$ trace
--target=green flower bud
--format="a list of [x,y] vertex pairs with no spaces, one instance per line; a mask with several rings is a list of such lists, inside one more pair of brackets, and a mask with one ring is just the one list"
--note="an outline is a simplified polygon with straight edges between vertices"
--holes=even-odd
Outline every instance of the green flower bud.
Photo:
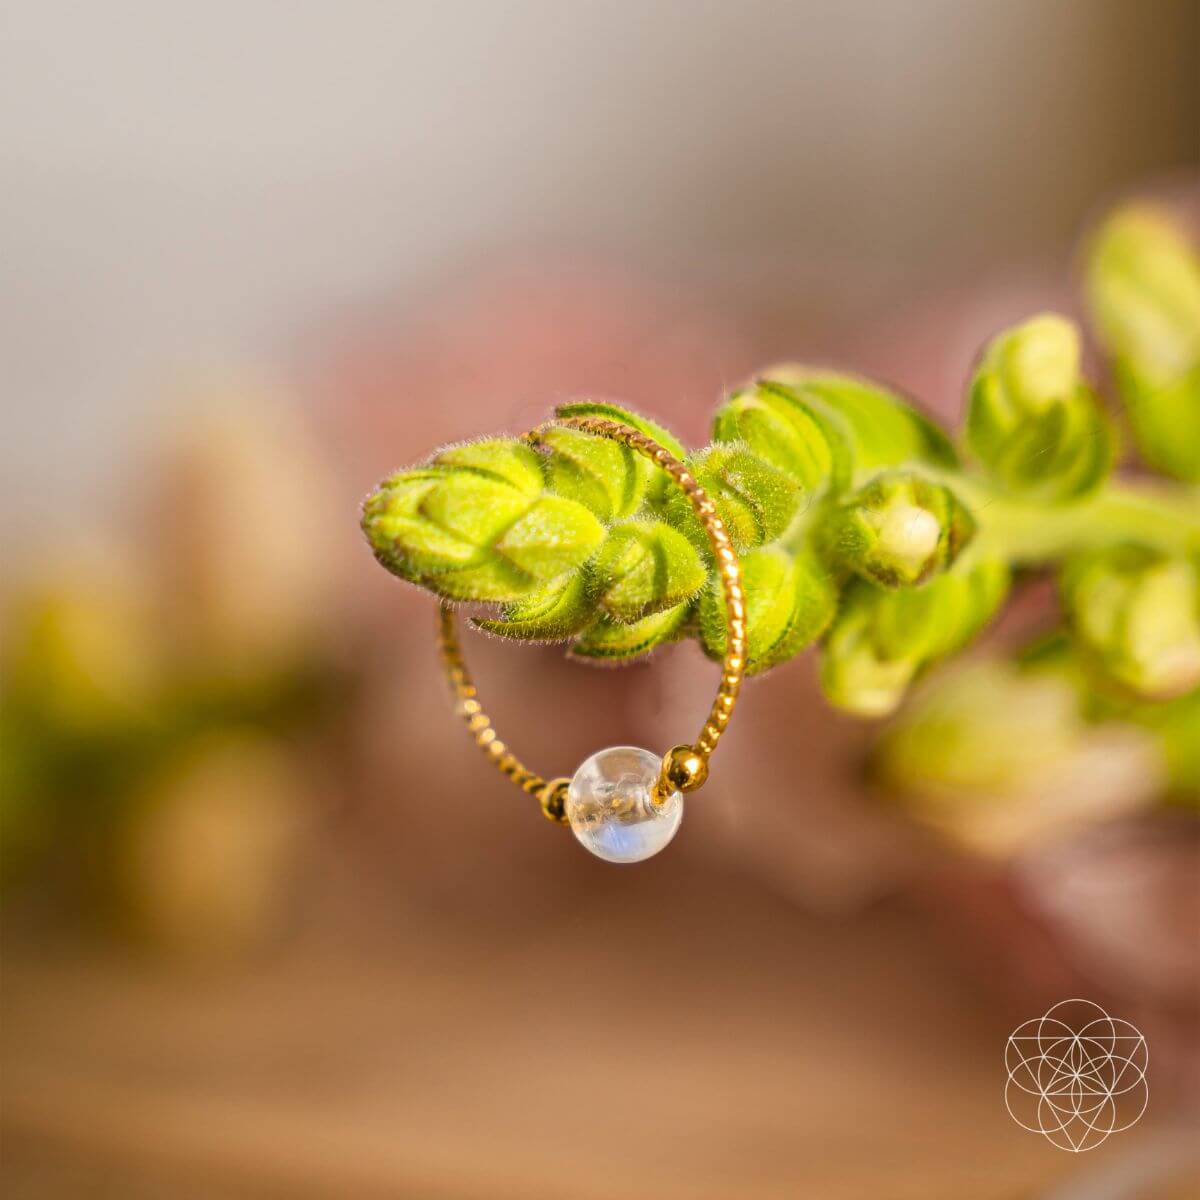
[[1100,227],[1088,249],[1086,273],[1087,299],[1102,342],[1113,359],[1114,372],[1127,407],[1128,418],[1143,456],[1151,466],[1182,479],[1200,482],[1200,257],[1167,216],[1147,207],[1135,206],[1119,210]]
[[908,794],[943,787],[960,802],[964,793],[1000,794],[1021,786],[1072,747],[1081,724],[1076,693],[1068,681],[1052,673],[1026,673],[1005,662],[985,660],[948,669],[937,677],[879,743],[875,764],[883,781]]
[[749,388],[736,392],[718,409],[714,421],[714,441],[721,443],[742,443],[758,456],[800,484],[806,492],[820,492],[831,486],[841,488],[848,482],[850,467],[849,451],[841,434],[824,415],[808,404],[791,388],[771,382],[760,382]]
[[968,564],[964,561],[920,587],[883,590],[860,580],[853,583],[843,593],[842,605],[822,649],[821,680],[828,699],[837,706],[863,716],[882,716],[896,709],[916,674],[933,662],[959,650],[977,634],[1001,605],[1009,584],[1008,567],[1000,560],[980,559]]
[[549,427],[541,437],[539,443],[550,451],[546,461],[546,476],[549,487],[556,495],[581,503],[604,522],[627,517],[637,511],[646,495],[654,468],[653,464],[641,454],[612,440],[569,428]]
[[604,528],[593,514],[579,502],[545,493],[540,458],[531,448],[514,440],[496,440],[449,448],[439,453],[428,466],[391,476],[363,505],[362,527],[379,561],[392,572],[450,599],[513,601],[527,595],[540,585],[581,566],[604,540]]
[[1114,449],[1110,424],[1080,376],[1080,339],[1075,325],[1058,316],[1046,313],[997,336],[986,348],[970,385],[965,436],[970,452],[997,482],[1011,491],[1050,501],[1072,500],[1096,488],[1111,467]]
[[1102,225],[1092,240],[1087,258],[1086,281],[1089,302],[1103,343],[1117,356],[1130,362],[1153,383],[1166,383],[1195,366],[1200,357],[1200,257],[1168,216],[1149,207],[1133,206],[1119,210]]
[[1126,412],[1140,452],[1146,463],[1161,472],[1191,483],[1200,483],[1200,365],[1163,387],[1145,385],[1126,364],[1116,364],[1115,371],[1126,406]]
[[[676,437],[664,427],[644,417],[615,405],[601,402],[581,401],[558,406],[555,411],[557,416],[593,416],[606,418],[629,426],[647,435],[681,461],[686,457],[686,450]],[[674,486],[666,473],[656,468],[648,459],[634,451],[628,451],[638,463],[638,471],[645,481],[647,499],[652,502],[662,502]]]
[[[786,530],[801,507],[803,496],[799,483],[743,446],[718,444],[698,453],[689,462],[690,469],[714,503],[738,551],[772,541]],[[675,527],[686,530],[696,543],[707,546],[707,539],[686,498],[675,488],[667,504],[667,517]]]
[[688,602],[654,614],[632,623],[618,622],[604,616],[590,626],[571,647],[570,654],[575,657],[597,661],[618,662],[636,658],[661,645],[677,640],[683,634],[691,606]]
[[874,632],[882,651],[890,657],[914,656],[927,663],[957,652],[978,634],[999,608],[1008,592],[1010,580],[1008,567],[1001,559],[978,559],[969,563],[964,560],[923,586],[875,593],[883,598],[875,606]]
[[1064,605],[1079,643],[1107,674],[1138,695],[1157,698],[1183,694],[1200,683],[1200,568],[1193,559],[1175,557],[1138,545],[1128,544],[1079,558],[1065,568],[1061,581]]
[[1097,680],[1095,672],[1096,663],[1082,647],[1066,633],[1058,631],[1035,642],[1021,651],[1017,661],[1023,670],[1031,674],[1051,675],[1070,684],[1077,696],[1080,710],[1088,722],[1112,729],[1119,723],[1126,723],[1147,731],[1153,738],[1161,765],[1165,768],[1165,797],[1183,803],[1200,804],[1200,687],[1171,699],[1145,698],[1104,686],[1106,679]]
[[[660,499],[670,485],[670,479],[643,455],[611,439],[567,428],[550,426],[542,435],[540,443],[550,451],[545,466],[551,492],[585,505],[602,520],[609,521],[633,515],[647,498]],[[681,460],[685,454],[684,448],[665,428],[615,405],[591,402],[577,402],[557,407],[557,416],[600,416],[622,423],[648,435]]]
[[818,537],[824,549],[835,562],[876,583],[888,587],[916,585],[952,564],[973,535],[976,524],[949,488],[915,475],[896,472],[878,476],[859,491],[832,507],[823,519]]
[[709,572],[697,549],[685,536],[661,521],[635,520],[613,527],[588,570],[594,582],[594,594],[601,609],[614,620],[631,624],[652,613],[675,607],[696,594],[705,583]]
[[512,524],[495,543],[495,551],[536,583],[547,581],[576,568],[589,558],[603,537],[603,528],[581,504],[552,495],[538,498],[525,514]]
[[823,691],[832,704],[856,715],[866,717],[885,717],[897,708],[921,664],[917,656],[897,657],[887,655],[875,635],[876,595],[866,584],[855,584],[847,591],[836,621],[824,644],[820,662],[820,680]]
[[455,467],[476,472],[486,477],[495,477],[511,486],[520,493],[531,497],[540,494],[545,486],[542,465],[538,455],[524,441],[508,438],[494,438],[452,445],[441,449],[431,461],[433,465],[440,467]]
[[501,617],[472,620],[476,627],[504,638],[537,642],[565,641],[577,634],[595,619],[595,600],[588,592],[586,573],[576,572],[538,589],[522,599],[506,606]]
[[947,468],[958,466],[958,457],[951,442],[941,430],[896,393],[876,383],[845,374],[809,368],[796,364],[781,364],[761,372],[761,378],[787,387],[839,433],[851,453],[855,473],[873,472],[883,467],[916,461]]
[[639,414],[611,403],[596,401],[574,401],[555,408],[556,415],[563,417],[594,416],[606,418],[631,427],[647,435],[677,458],[682,459],[686,453],[684,446],[667,428]]
[[[825,631],[837,611],[838,588],[825,568],[811,553],[793,556],[773,546],[749,550],[741,559],[746,602],[748,655],[747,673],[756,674],[789,659],[814,642]],[[727,641],[724,595],[720,585],[714,580],[701,596],[699,607],[699,630],[705,652],[717,661],[724,657]]]
[[1052,836],[1141,807],[1153,798],[1165,780],[1163,758],[1151,735],[1123,724],[1089,725],[1081,718],[1078,693],[1069,678],[1055,671],[1023,671],[1006,662],[980,660],[936,676],[880,740],[871,759],[874,779],[901,797],[907,812],[975,851],[1002,857]]

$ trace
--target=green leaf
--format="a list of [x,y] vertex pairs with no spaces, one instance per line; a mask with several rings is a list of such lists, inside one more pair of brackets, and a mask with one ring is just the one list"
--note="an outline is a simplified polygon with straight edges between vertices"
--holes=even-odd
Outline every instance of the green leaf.
[[1126,688],[1113,689],[1112,678],[1078,640],[1059,630],[1023,648],[1016,659],[1021,670],[1033,675],[1050,675],[1068,683],[1076,692],[1079,710],[1089,723],[1104,725],[1119,721],[1138,726],[1152,735],[1167,772],[1167,798],[1195,805],[1200,803],[1200,687],[1170,699],[1144,699]]
[[827,699],[835,706],[859,716],[868,717],[886,716],[897,708],[921,664],[916,656],[889,656],[880,645],[875,633],[875,594],[867,584],[852,584],[844,596],[838,616],[823,645],[820,661],[820,682]]
[[1006,564],[999,560],[978,558],[969,564],[966,559],[921,587],[885,592],[878,612],[876,628],[880,643],[889,654],[915,654],[927,663],[957,652],[977,635],[998,610],[1009,590],[1010,574]]
[[708,571],[696,548],[685,536],[661,521],[635,520],[613,527],[590,567],[596,599],[601,609],[616,622],[632,623],[652,613],[676,606],[696,594],[706,581]]
[[714,441],[721,443],[741,443],[762,459],[790,477],[808,494],[844,487],[850,474],[850,450],[843,435],[824,414],[805,402],[794,389],[767,380],[732,394],[717,411],[714,421]]
[[626,661],[641,656],[658,646],[676,640],[682,634],[691,606],[685,603],[651,615],[632,623],[619,622],[603,617],[586,630],[572,646],[570,652],[573,657],[614,662]]
[[565,641],[578,633],[595,619],[595,600],[588,592],[586,576],[580,571],[542,587],[525,598],[507,606],[501,617],[472,620],[476,627],[504,638],[536,642]]
[[839,429],[852,451],[854,470],[859,474],[914,461],[951,469],[958,465],[958,458],[953,446],[942,430],[895,392],[881,385],[851,375],[785,363],[762,372],[763,379],[790,387],[803,402],[822,415],[834,428]]
[[1172,556],[1140,545],[1125,544],[1078,557],[1067,565],[1060,578],[1063,603],[1074,633],[1084,651],[1104,672],[1137,695],[1153,698],[1179,696],[1200,684],[1200,566],[1195,559]]
[[[796,481],[743,446],[718,444],[698,453],[689,462],[689,467],[714,504],[738,551],[773,541],[788,528],[803,503],[803,492]],[[667,518],[677,528],[684,528],[697,544],[707,545],[707,539],[686,498],[676,489],[666,505]]]
[[635,412],[607,402],[585,401],[575,401],[555,407],[556,415],[563,417],[590,416],[603,417],[631,427],[647,435],[670,452],[675,457],[681,460],[687,455],[683,444],[665,427]]
[[542,583],[580,567],[603,541],[605,530],[595,516],[576,501],[543,494],[540,457],[530,448],[512,439],[472,443],[445,449],[426,466],[393,475],[363,504],[362,527],[379,561],[396,574],[453,600],[512,601],[527,595]]
[[422,495],[417,508],[417,515],[439,534],[448,534],[462,545],[472,547],[471,560],[479,560],[491,545],[530,508],[530,500],[527,495],[496,479],[466,471],[448,472],[442,474],[438,481]]
[[1107,350],[1134,370],[1147,383],[1158,387],[1172,382],[1200,364],[1200,256],[1167,214],[1141,204],[1119,209],[1100,226],[1088,248],[1085,280],[1087,299],[1101,339]]
[[[1095,761],[1124,763],[1139,774],[1154,772],[1154,748],[1150,738],[1127,735],[1114,743],[1109,733],[1094,734],[1080,718],[1077,697],[1069,681],[1050,673],[1023,672],[1008,662],[985,659],[963,663],[938,675],[882,735],[871,758],[871,776],[902,802],[907,813],[976,851],[1003,857],[1060,833],[1085,818],[1111,817],[1115,795],[1105,795],[1105,780],[1072,787],[1071,780],[1090,774],[1080,769]],[[1058,793],[1080,792],[1073,802]]]
[[[838,595],[836,584],[823,565],[809,553],[793,556],[773,546],[749,550],[741,559],[746,596],[747,638],[747,672],[754,675],[786,661],[817,640],[832,621],[837,609]],[[717,660],[724,658],[727,642],[724,594],[718,582],[713,580],[701,597],[699,608],[700,635],[706,654]]]
[[1200,483],[1200,255],[1168,215],[1141,204],[1118,209],[1100,227],[1088,247],[1085,280],[1087,300],[1101,340],[1110,357],[1139,449],[1150,466],[1181,479]]
[[1012,492],[1049,502],[1074,500],[1094,490],[1110,471],[1114,454],[1114,442],[1109,421],[1080,375],[1080,339],[1075,325],[1055,314],[1043,314],[997,336],[987,346],[970,384],[964,440],[971,454],[999,485]]
[[521,517],[512,522],[495,544],[495,551],[537,582],[544,582],[582,565],[602,542],[605,535],[604,527],[585,507],[569,499],[547,495],[536,500]]
[[412,559],[400,559],[392,571],[401,577],[425,587],[442,598],[458,601],[505,602],[526,595],[535,585],[529,576],[507,561],[496,559],[486,560],[471,566],[453,570],[441,570],[431,574],[405,573],[412,568]]
[[[557,416],[599,416],[627,425],[647,435],[682,462],[686,456],[686,450],[680,441],[664,427],[638,414],[610,403],[587,401],[580,401],[558,406],[555,411]],[[646,481],[647,490],[646,499],[654,503],[660,503],[675,489],[670,477],[644,456],[634,451],[629,451],[639,460],[639,469]]]
[[547,448],[546,471],[549,488],[557,495],[583,504],[604,522],[627,517],[637,511],[645,497],[656,468],[652,462],[637,452],[610,439],[563,427],[550,427],[540,437],[540,444]]
[[[421,469],[393,479],[364,503],[362,527],[379,561],[395,573],[414,582],[460,573],[466,569],[488,565],[490,536],[504,527],[504,519],[525,511],[530,501],[502,483],[469,473],[460,476]],[[522,581],[506,568],[501,573],[509,581],[488,586],[489,595],[477,598],[501,598],[523,591]],[[495,504],[486,515],[472,505],[494,500]],[[444,595],[463,594],[454,590],[439,592]],[[495,585],[503,594],[494,597]]]
[[431,462],[436,466],[468,468],[505,482],[523,495],[534,498],[543,490],[544,482],[541,462],[536,452],[523,441],[507,438],[493,438],[464,443],[447,447],[438,452]]
[[975,533],[975,521],[950,488],[905,472],[884,473],[854,494],[829,507],[822,516],[816,537],[827,555],[836,563],[883,587],[909,586],[925,582],[931,575],[950,566]]
[[858,580],[845,589],[839,614],[823,646],[821,666],[822,685],[831,703],[863,716],[881,716],[893,711],[918,673],[933,662],[959,650],[978,633],[997,610],[1008,590],[1009,577],[1006,565],[999,560],[979,559],[970,564],[965,561],[921,587],[884,590]]
[[1114,365],[1114,373],[1126,406],[1126,413],[1140,452],[1147,463],[1159,471],[1185,481],[1200,484],[1200,365],[1169,383],[1160,385],[1148,382],[1129,362],[1118,360]]

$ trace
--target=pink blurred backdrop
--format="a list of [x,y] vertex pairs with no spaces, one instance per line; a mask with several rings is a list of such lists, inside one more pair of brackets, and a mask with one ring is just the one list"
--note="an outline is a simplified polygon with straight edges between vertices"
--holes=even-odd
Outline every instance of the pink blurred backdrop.
[[[430,598],[384,575],[359,540],[355,506],[377,479],[449,440],[524,428],[568,396],[612,397],[652,414],[698,445],[720,394],[762,363],[785,358],[840,363],[895,383],[953,422],[969,360],[990,332],[1041,307],[1073,308],[1073,250],[1083,225],[1125,188],[1176,191],[1196,166],[1198,9],[1185,1],[961,4],[686,4],[214,5],[190,13],[127,0],[112,6],[17,5],[0,50],[5,286],[0,304],[8,377],[3,444],[5,667],[53,684],[70,746],[143,735],[177,701],[195,726],[130,781],[73,775],[57,841],[29,814],[5,912],[3,1148],[14,1196],[992,1196],[1187,1195],[1181,1148],[1195,1100],[1195,830],[1123,825],[1018,864],[989,862],[922,831],[862,781],[861,760],[875,732],[825,707],[806,659],[749,687],[719,774],[672,853],[632,873],[589,862],[495,780],[454,723],[434,659]],[[1003,1037],[1014,1024],[1081,990],[1142,1023],[1156,1049],[1155,1119],[1097,1162],[1073,1162],[1013,1126],[1001,1102]],[[600,744],[666,744],[693,723],[713,669],[686,646],[619,673],[478,639],[468,649],[513,740],[532,761],[565,770]],[[53,850],[28,866],[23,839]]]

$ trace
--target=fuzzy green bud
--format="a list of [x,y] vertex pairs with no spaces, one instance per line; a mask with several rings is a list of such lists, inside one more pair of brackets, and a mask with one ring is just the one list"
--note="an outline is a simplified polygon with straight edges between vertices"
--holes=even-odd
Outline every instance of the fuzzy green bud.
[[587,627],[595,618],[595,602],[588,589],[586,575],[581,572],[576,572],[537,589],[522,599],[507,605],[500,617],[475,619],[472,623],[479,628],[504,638],[535,642],[554,642],[567,640]]
[[822,520],[819,536],[826,553],[837,563],[871,581],[889,587],[916,585],[951,565],[974,534],[975,521],[949,488],[912,474],[895,472],[878,476],[860,490],[833,506]]
[[987,346],[970,384],[965,437],[969,451],[991,476],[1006,489],[1034,498],[1053,501],[1072,500],[1096,488],[1110,469],[1114,451],[1110,425],[1080,373],[1080,336],[1074,324],[1054,314],[1043,314],[997,336]]
[[798,364],[780,364],[761,373],[762,380],[784,386],[835,430],[850,456],[854,472],[859,478],[880,468],[918,461],[948,469],[958,465],[958,457],[947,435],[896,392],[874,382],[843,373],[805,367]]
[[1167,216],[1149,207],[1133,206],[1119,210],[1099,228],[1088,249],[1086,276],[1087,298],[1102,342],[1111,356],[1131,426],[1143,456],[1153,467],[1182,479],[1200,482],[1200,256]]
[[[819,638],[831,622],[837,610],[838,594],[836,585],[825,567],[811,554],[792,555],[774,547],[762,547],[746,552],[741,561],[746,598],[747,640],[747,670],[753,675],[791,658]],[[725,653],[727,636],[724,598],[719,583],[714,580],[699,601],[699,627],[703,647],[709,656],[719,661]]]
[[613,527],[587,570],[593,580],[596,602],[606,615],[618,622],[633,623],[652,613],[675,607],[696,594],[705,583],[709,572],[697,549],[684,535],[661,521],[635,520]]
[[572,656],[593,661],[616,663],[636,658],[660,646],[677,640],[684,631],[691,606],[686,602],[671,608],[655,613],[631,623],[619,622],[607,617],[601,617],[588,627],[573,644],[570,651]]
[[875,763],[880,775],[898,790],[910,793],[941,787],[961,803],[962,794],[1003,794],[1029,781],[1070,747],[1080,726],[1077,697],[1069,682],[1050,673],[1023,673],[1005,662],[986,660],[948,670],[932,682],[915,704],[880,742]]
[[895,710],[916,675],[931,663],[952,654],[969,642],[996,612],[1008,591],[1009,575],[1003,561],[982,558],[970,564],[964,561],[920,587],[883,590],[860,580],[845,589],[838,615],[822,647],[821,681],[827,697],[837,706],[862,716],[883,716]]
[[1102,340],[1115,355],[1130,362],[1149,382],[1166,383],[1194,367],[1200,358],[1200,257],[1170,218],[1150,207],[1134,206],[1117,211],[1098,229],[1089,248],[1086,277],[1088,299]]
[[546,479],[550,490],[560,497],[568,498],[582,504],[603,521],[625,518],[636,512],[645,498],[655,469],[652,463],[640,454],[615,441],[569,428],[552,426],[544,431],[539,444],[549,451],[545,461]]
[[[716,444],[696,455],[688,461],[693,474],[712,500],[738,551],[773,541],[787,529],[803,503],[804,494],[797,481],[744,446]],[[687,498],[676,489],[667,504],[668,519],[678,528],[686,529],[695,542],[707,546],[707,540]]]
[[1017,661],[1024,672],[1033,675],[1050,675],[1070,684],[1077,696],[1080,713],[1090,722],[1111,730],[1125,723],[1144,729],[1153,737],[1162,764],[1166,769],[1164,797],[1185,804],[1200,805],[1200,687],[1168,699],[1140,697],[1126,690],[1103,686],[1104,680],[1096,680],[1096,660],[1068,632],[1057,631],[1022,649]]
[[495,439],[444,449],[426,466],[389,477],[363,505],[362,527],[377,558],[386,568],[447,598],[500,601],[519,600],[547,582],[582,566],[604,539],[605,529],[584,504],[545,492],[541,459],[530,447],[511,439]]
[[734,393],[718,408],[714,421],[714,440],[720,443],[740,443],[799,483],[808,492],[819,492],[832,485],[837,488],[843,487],[849,478],[850,460],[845,441],[826,416],[804,401],[796,391],[781,384],[764,381]]
[[1200,569],[1194,559],[1170,556],[1144,546],[1127,544],[1081,557],[1068,565],[1061,579],[1064,604],[1077,639],[1092,659],[1109,675],[1136,694],[1153,699],[1183,694],[1200,684]]
[[1164,761],[1152,735],[1125,725],[1084,723],[1073,681],[1058,672],[1019,670],[1008,662],[981,660],[945,671],[933,680],[882,737],[871,759],[874,779],[899,797],[908,813],[975,851],[1003,857],[1056,835],[1133,810],[1151,801],[1164,782]]
[[[676,437],[663,426],[636,413],[611,403],[591,401],[578,401],[558,406],[555,411],[559,417],[576,417],[591,416],[600,417],[626,425],[650,437],[681,461],[686,457],[686,450]],[[645,498],[651,503],[661,503],[674,488],[668,475],[654,466],[648,459],[634,451],[626,450],[645,482]],[[614,509],[613,516],[627,515],[633,512],[633,507],[623,512]],[[597,442],[612,444],[610,440],[591,435],[582,435],[591,437]]]
[[820,664],[820,682],[826,697],[837,707],[862,717],[879,717],[888,715],[898,707],[922,662],[916,655],[889,655],[876,636],[875,622],[877,601],[874,594],[864,585],[852,585],[844,597],[837,619],[823,646]]

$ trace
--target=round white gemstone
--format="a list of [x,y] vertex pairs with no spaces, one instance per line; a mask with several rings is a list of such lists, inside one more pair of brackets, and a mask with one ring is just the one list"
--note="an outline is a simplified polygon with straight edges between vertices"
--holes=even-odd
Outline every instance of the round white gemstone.
[[683,815],[683,796],[676,790],[659,806],[652,801],[651,791],[659,777],[662,760],[657,754],[635,747],[610,747],[591,756],[579,768],[570,782],[564,806],[572,831],[583,846],[597,856],[610,862],[627,863],[642,861],[661,851],[674,837]]

